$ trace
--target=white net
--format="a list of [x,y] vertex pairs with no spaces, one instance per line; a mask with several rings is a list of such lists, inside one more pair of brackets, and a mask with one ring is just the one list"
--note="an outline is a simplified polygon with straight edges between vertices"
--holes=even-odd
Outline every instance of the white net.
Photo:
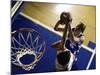
[[15,30],[12,34],[11,43],[11,59],[12,63],[18,66],[22,67],[22,69],[24,69],[28,71],[32,69],[34,69],[34,67],[38,64],[36,63],[40,60],[44,53],[45,49],[45,42],[41,35],[36,31],[32,29],[26,28],[22,28],[24,29],[20,29],[16,31]]

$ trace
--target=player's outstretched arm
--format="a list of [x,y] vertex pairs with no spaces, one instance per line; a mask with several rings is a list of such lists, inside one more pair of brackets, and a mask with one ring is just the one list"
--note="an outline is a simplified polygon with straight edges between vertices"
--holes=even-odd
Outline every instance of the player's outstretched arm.
[[59,28],[60,23],[60,19],[56,24],[54,28],[55,31],[59,31],[63,32],[64,30],[64,28]]

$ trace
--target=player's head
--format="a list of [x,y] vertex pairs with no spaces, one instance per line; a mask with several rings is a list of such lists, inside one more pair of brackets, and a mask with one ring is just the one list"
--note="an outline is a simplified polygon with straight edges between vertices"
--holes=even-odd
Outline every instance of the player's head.
[[71,30],[74,32],[74,36],[79,36],[81,32],[82,33],[83,33],[86,27],[84,24],[85,23],[80,22],[80,24],[79,24],[74,28]]
[[71,57],[70,52],[71,51],[66,51],[59,53],[57,56],[57,60],[60,65],[64,66],[69,63],[70,57]]
[[76,26],[75,30],[83,33],[86,27],[84,23],[80,22],[81,23]]
[[68,12],[62,12],[60,16],[60,18],[61,22],[65,24],[66,23],[73,21],[72,20],[71,14]]

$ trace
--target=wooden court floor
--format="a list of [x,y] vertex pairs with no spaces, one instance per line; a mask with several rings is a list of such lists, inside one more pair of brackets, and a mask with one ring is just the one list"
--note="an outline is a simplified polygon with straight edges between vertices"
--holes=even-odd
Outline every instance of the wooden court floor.
[[72,27],[74,27],[81,22],[82,22],[86,25],[86,29],[84,33],[85,35],[85,39],[84,44],[87,45],[89,41],[91,41],[95,43],[96,41],[96,6],[80,5],[76,5],[64,4],[48,3],[31,2],[30,2],[26,2],[22,11],[22,13],[23,13],[33,18],[34,19],[35,19],[48,26],[49,27],[54,28],[54,27],[56,23],[59,19],[59,17],[60,13],[64,11],[72,13],[71,14],[73,19],[72,23]]

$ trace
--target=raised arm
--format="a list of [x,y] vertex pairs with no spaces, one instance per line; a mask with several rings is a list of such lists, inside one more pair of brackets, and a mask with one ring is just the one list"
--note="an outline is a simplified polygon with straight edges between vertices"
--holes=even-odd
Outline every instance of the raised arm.
[[69,24],[68,28],[69,34],[69,39],[74,42],[74,37],[71,26]]
[[60,23],[61,25],[60,21],[60,19],[56,24],[54,28],[54,30],[63,32],[64,30],[64,28],[59,28]]

